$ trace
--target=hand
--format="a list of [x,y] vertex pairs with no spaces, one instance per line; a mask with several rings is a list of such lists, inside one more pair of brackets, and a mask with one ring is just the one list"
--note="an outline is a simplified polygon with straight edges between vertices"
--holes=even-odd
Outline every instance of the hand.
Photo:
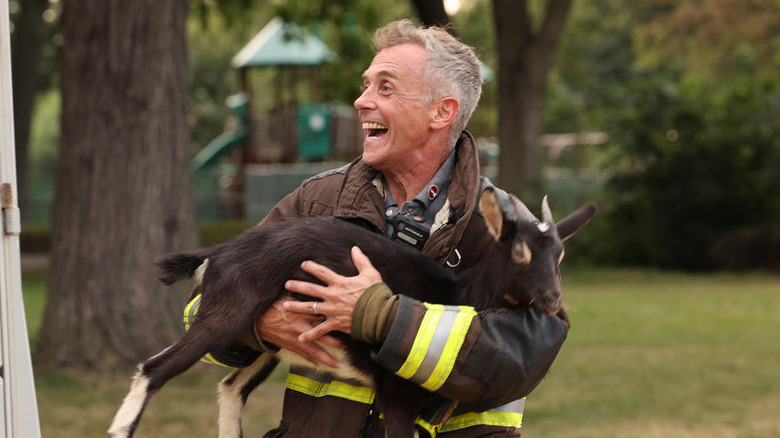
[[[353,277],[345,277],[336,273],[323,265],[310,261],[305,261],[301,266],[303,270],[323,282],[325,286],[304,281],[288,280],[284,287],[289,291],[306,295],[323,300],[316,305],[316,313],[325,317],[324,322],[302,333],[297,339],[302,342],[308,342],[319,338],[332,331],[339,331],[349,334],[351,330],[352,313],[356,302],[369,286],[382,282],[381,274],[374,268],[369,259],[356,245],[351,252],[352,260],[358,271],[358,275]],[[284,309],[292,312],[313,316],[313,303],[290,300],[283,303]]]
[[[339,367],[339,362],[316,343],[311,341],[303,342],[299,341],[299,336],[304,332],[310,329],[316,323],[323,321],[323,317],[310,314],[306,315],[285,310],[284,305],[285,301],[295,301],[288,297],[274,303],[259,319],[256,324],[261,338],[279,347],[295,353],[315,364],[319,365],[323,364],[335,367]],[[340,341],[330,336],[322,336],[317,341],[340,349],[344,348]]]

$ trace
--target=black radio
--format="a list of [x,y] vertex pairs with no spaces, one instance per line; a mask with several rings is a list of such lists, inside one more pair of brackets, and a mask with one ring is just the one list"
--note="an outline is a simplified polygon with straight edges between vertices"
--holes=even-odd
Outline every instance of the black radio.
[[407,244],[421,251],[430,234],[422,225],[419,221],[409,215],[401,214],[391,219],[390,222],[393,227],[393,231],[391,239],[397,241]]

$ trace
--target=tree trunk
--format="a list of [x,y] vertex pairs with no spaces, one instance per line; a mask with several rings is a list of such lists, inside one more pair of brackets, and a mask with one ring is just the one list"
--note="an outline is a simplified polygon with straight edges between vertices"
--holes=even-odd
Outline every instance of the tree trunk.
[[39,79],[38,75],[45,35],[45,27],[42,17],[45,4],[44,0],[29,0],[21,4],[21,10],[15,23],[12,41],[13,104],[14,118],[15,150],[17,170],[18,198],[19,206],[23,220],[26,216],[27,192],[28,145],[33,107]]
[[541,189],[542,152],[540,143],[547,77],[553,62],[555,53],[571,4],[571,0],[547,0],[546,13],[538,34],[534,34],[532,21],[526,0],[493,0],[494,21],[496,30],[499,64],[498,80],[499,112],[499,142],[501,147],[499,165],[499,185],[530,202],[540,201]]
[[167,252],[194,248],[196,240],[188,154],[188,132],[185,120],[187,101],[187,55],[185,25],[189,2],[144,0],[69,0],[64,3],[62,30],[65,41],[61,60],[62,124],[53,213],[52,256],[48,299],[36,353],[37,365],[108,371],[117,365],[135,364],[174,340],[181,332],[181,310],[187,297],[183,290],[166,290],[157,280],[153,261]]
[[[422,24],[430,26],[434,25],[448,28],[451,23],[450,17],[448,15],[445,10],[443,0],[410,0]],[[447,30],[453,32],[452,28]]]

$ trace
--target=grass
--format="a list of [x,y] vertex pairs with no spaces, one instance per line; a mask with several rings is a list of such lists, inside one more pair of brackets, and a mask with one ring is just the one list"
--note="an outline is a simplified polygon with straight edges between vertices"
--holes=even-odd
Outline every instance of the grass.
[[[523,437],[546,437],[653,438],[723,437],[756,438],[780,436],[780,365],[780,311],[780,275],[692,275],[642,270],[579,269],[564,273],[566,299],[573,326],[568,339],[548,376],[527,400]],[[129,372],[112,377],[77,376],[63,373],[35,376],[43,437],[64,437],[103,436],[129,385]],[[153,400],[139,428],[138,437],[216,436],[215,383],[226,373],[221,369],[201,364],[166,385]],[[283,370],[252,394],[244,416],[245,437],[259,436],[279,422],[283,384]],[[24,287],[30,333],[36,333],[45,296],[45,272],[24,274]]]
[[689,275],[644,271],[583,271],[570,273],[565,279],[566,298],[573,325],[569,338],[547,378],[528,399],[524,436],[612,437],[780,437],[780,420],[775,409],[780,405],[780,343],[776,340],[780,326],[780,277],[763,275]]

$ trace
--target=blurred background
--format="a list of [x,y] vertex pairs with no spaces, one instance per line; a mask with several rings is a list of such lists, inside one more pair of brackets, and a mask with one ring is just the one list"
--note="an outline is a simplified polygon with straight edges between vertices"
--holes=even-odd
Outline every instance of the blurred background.
[[[219,243],[256,223],[305,178],[359,156],[363,137],[352,103],[360,92],[361,74],[373,57],[370,42],[375,29],[398,18],[443,25],[476,50],[483,64],[484,94],[468,128],[478,139],[483,173],[535,206],[546,193],[556,218],[591,200],[600,204],[597,217],[567,245],[564,282],[574,329],[551,374],[529,400],[525,436],[673,436],[780,437],[779,315],[780,279],[780,6],[776,0],[431,0],[193,1],[179,2],[76,0],[10,0],[16,159],[23,227],[21,238],[25,296],[44,436],[81,436],[104,431],[125,390],[132,366],[180,335],[179,318],[188,290],[166,290],[154,281],[152,261],[165,253]],[[214,431],[213,387],[223,370],[200,366],[173,387],[142,425],[150,436],[178,436],[192,430]],[[282,370],[244,420],[258,437],[277,421],[283,376]],[[201,400],[185,410],[176,399]]]

